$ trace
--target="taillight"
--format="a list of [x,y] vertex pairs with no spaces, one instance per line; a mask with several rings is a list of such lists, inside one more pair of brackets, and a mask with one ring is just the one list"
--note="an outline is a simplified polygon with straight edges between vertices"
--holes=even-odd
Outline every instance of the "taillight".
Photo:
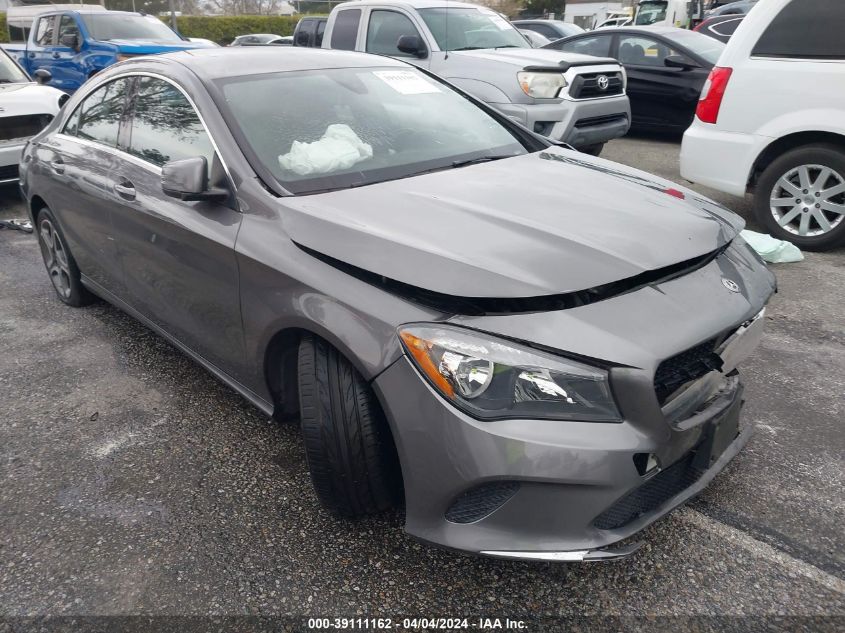
[[704,86],[696,112],[697,117],[703,122],[714,124],[717,122],[722,101],[730,78],[732,74],[732,69],[723,67],[714,67],[711,72]]

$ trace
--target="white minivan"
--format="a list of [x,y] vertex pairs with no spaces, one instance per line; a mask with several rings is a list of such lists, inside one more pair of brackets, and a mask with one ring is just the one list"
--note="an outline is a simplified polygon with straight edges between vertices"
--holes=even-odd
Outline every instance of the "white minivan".
[[756,219],[771,234],[808,250],[826,250],[845,244],[845,34],[845,2],[841,0],[763,0],[754,7],[726,47],[703,90],[693,125],[685,133],[681,155],[681,173],[686,179],[738,196],[753,193]]

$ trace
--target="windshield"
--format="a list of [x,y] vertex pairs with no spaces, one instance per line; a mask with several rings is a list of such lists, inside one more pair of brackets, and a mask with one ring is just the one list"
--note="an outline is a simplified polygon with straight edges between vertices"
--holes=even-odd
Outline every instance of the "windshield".
[[405,177],[433,170],[455,168],[455,163],[525,154],[527,150],[508,129],[470,101],[447,86],[412,68],[347,68],[327,70],[275,73],[225,79],[217,82],[225,101],[224,114],[235,132],[241,135],[253,154],[251,158],[287,190],[299,194],[361,186]]
[[668,2],[665,0],[648,0],[640,3],[637,12],[635,23],[637,25],[648,25],[665,20],[667,11]]
[[669,38],[673,41],[693,52],[711,64],[715,65],[726,45],[717,40],[697,32],[687,31],[673,32]]
[[501,48],[531,48],[528,43],[512,24],[493,11],[487,9],[467,8],[432,8],[419,10],[420,14],[437,42],[439,48],[443,51],[453,51]]
[[82,19],[91,35],[96,40],[102,41],[115,40],[141,40],[163,42],[179,42],[183,41],[176,33],[159,20],[153,17],[128,14],[83,14]]
[[0,48],[0,77],[0,84],[12,83],[29,82],[30,80],[21,70],[8,55],[8,54]]

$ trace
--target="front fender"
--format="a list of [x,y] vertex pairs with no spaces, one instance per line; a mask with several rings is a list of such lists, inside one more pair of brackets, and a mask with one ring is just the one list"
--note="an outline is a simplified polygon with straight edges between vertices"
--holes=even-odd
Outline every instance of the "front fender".
[[471,94],[477,98],[487,103],[493,104],[510,103],[511,101],[508,95],[496,86],[490,83],[475,79],[456,77],[450,77],[446,79],[454,85]]

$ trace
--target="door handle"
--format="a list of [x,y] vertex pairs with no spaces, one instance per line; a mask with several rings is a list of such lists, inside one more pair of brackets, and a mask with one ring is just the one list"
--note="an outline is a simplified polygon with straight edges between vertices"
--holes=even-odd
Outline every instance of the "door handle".
[[53,53],[52,57],[54,58],[52,59],[58,59],[60,58],[60,54],[56,52],[57,53]]
[[28,56],[31,58],[35,58],[35,56],[36,56],[34,52],[30,52]]
[[59,157],[49,162],[52,169],[58,174],[63,174],[65,170],[65,166],[63,161]]
[[136,191],[134,187],[131,182],[125,181],[124,180],[123,184],[115,184],[114,189],[118,195],[127,200],[134,200],[136,196]]

